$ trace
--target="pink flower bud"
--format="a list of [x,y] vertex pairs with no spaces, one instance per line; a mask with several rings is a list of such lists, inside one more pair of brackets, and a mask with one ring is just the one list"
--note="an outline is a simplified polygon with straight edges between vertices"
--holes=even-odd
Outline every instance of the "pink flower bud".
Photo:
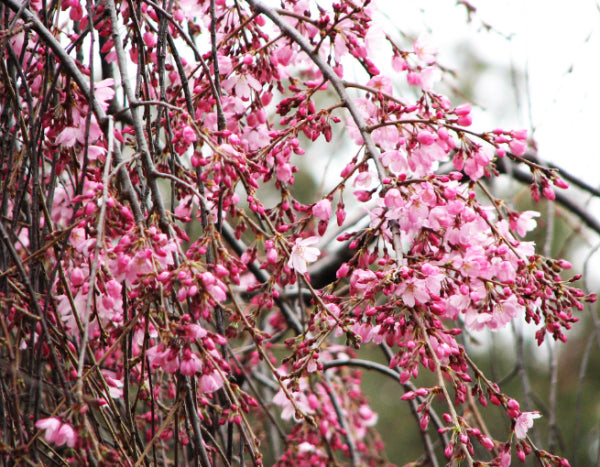
[[461,116],[469,115],[470,114],[472,109],[470,104],[469,103],[465,103],[460,105],[455,108],[455,111],[456,115]]
[[508,144],[510,149],[514,154],[518,156],[522,156],[526,151],[527,147],[526,143],[520,140],[514,139]]
[[153,33],[149,32],[145,32],[143,36],[143,40],[145,44],[148,48],[152,48],[156,46],[157,42],[156,36]]
[[511,135],[515,138],[524,141],[527,139],[527,133],[528,133],[526,129],[522,129],[520,130],[516,130],[511,132]]
[[312,209],[312,214],[316,217],[325,222],[329,221],[332,213],[332,208],[331,201],[326,198],[321,200],[314,205]]
[[572,268],[572,264],[569,262],[563,259],[559,259],[557,262],[557,265],[563,269],[570,269]]
[[555,195],[554,191],[550,185],[544,185],[542,189],[542,192],[544,196],[545,197],[549,200],[553,201],[555,199]]
[[417,139],[420,144],[425,145],[431,145],[436,140],[435,135],[428,131],[420,131],[417,135]]
[[336,278],[340,279],[341,278],[346,277],[350,269],[349,265],[347,263],[343,263],[339,268],[336,273]]
[[348,177],[354,170],[355,166],[355,164],[351,162],[344,168],[340,174],[341,177],[344,178]]
[[559,188],[564,189],[565,189],[569,188],[569,184],[559,177],[558,176],[553,179],[553,181],[554,185]]
[[466,127],[470,126],[472,123],[472,117],[469,115],[463,115],[465,116],[460,116],[457,120],[457,124],[461,126]]
[[72,271],[70,277],[72,285],[77,286],[83,284],[85,277],[85,275],[82,269],[78,267],[75,267]]

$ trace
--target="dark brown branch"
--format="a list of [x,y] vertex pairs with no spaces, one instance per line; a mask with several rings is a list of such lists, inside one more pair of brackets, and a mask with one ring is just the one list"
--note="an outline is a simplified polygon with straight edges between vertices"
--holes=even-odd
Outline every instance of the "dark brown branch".
[[[560,192],[556,192],[556,202],[570,212],[579,218],[584,224],[595,232],[600,236],[600,222],[593,216],[587,212],[584,208],[580,206],[568,197]],[[516,180],[528,184],[534,183],[534,178],[532,174],[519,169],[515,167],[509,170],[503,160],[498,160],[496,166],[500,173],[508,175]]]

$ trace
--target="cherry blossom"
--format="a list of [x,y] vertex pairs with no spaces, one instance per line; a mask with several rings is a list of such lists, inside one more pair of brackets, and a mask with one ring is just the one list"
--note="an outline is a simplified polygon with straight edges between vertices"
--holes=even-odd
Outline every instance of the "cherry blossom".
[[531,412],[522,412],[515,420],[515,425],[514,429],[515,435],[518,439],[525,439],[527,435],[528,430],[532,428],[534,419],[540,418],[541,414],[537,411],[533,411]]
[[37,420],[35,426],[39,429],[44,430],[44,436],[47,441],[55,444],[58,446],[66,445],[71,448],[75,447],[77,436],[72,426],[67,423],[62,422],[59,418],[53,417]]
[[297,238],[292,248],[287,265],[301,274],[308,272],[307,263],[311,263],[317,260],[320,254],[320,250],[312,245],[319,243],[319,237],[314,237],[302,238]]
[[[0,88],[4,154],[0,161],[0,299],[4,351],[11,363],[11,389],[2,399],[12,429],[2,435],[3,452],[21,462],[29,454],[52,463],[133,465],[153,457],[183,462],[192,451],[200,465],[262,464],[266,444],[274,465],[390,465],[361,376],[364,369],[390,381],[391,398],[410,407],[415,420],[398,430],[430,430],[419,462],[480,464],[509,465],[513,451],[520,460],[539,450],[526,435],[539,413],[525,411],[477,366],[470,343],[481,332],[506,330],[512,322],[531,322],[538,344],[547,338],[565,341],[585,304],[595,299],[576,288],[566,260],[547,258],[525,236],[536,228],[536,211],[518,212],[511,201],[495,198],[488,182],[506,177],[509,160],[529,184],[533,200],[558,198],[568,184],[534,155],[535,143],[524,130],[485,129],[470,105],[439,93],[437,82],[449,76],[427,36],[413,41],[407,31],[385,31],[375,2],[282,0],[277,8],[255,0],[144,2],[99,1],[25,2],[6,0],[2,18],[8,84]],[[509,439],[491,439],[489,427],[488,403],[503,407],[502,416],[514,422]],[[33,419],[45,442],[30,428]],[[24,404],[22,394],[36,395]],[[554,466],[566,462],[554,455]]]
[[327,199],[322,199],[313,206],[312,211],[313,215],[318,218],[322,221],[327,222],[331,218],[332,210],[331,201]]

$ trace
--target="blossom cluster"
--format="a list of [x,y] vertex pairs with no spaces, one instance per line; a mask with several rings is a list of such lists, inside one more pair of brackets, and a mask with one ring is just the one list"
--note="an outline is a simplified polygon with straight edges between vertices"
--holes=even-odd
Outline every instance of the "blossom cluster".
[[[486,181],[499,175],[498,163],[508,160],[532,172],[531,197],[555,199],[554,188],[567,188],[557,172],[527,159],[528,133],[521,130],[474,131],[470,104],[457,104],[435,91],[442,74],[434,49],[423,37],[414,42],[384,34],[375,20],[372,2],[338,1],[328,9],[311,0],[282,0],[279,10],[255,0],[175,0],[168,3],[71,0],[54,4],[8,0],[4,7],[1,46],[10,66],[2,71],[11,83],[0,86],[3,155],[0,161],[0,301],[3,335],[2,361],[10,361],[10,379],[2,389],[6,409],[2,456],[83,465],[132,465],[196,461],[203,466],[271,462],[275,465],[389,465],[368,398],[362,391],[360,366],[393,379],[399,398],[410,405],[429,462],[441,453],[448,463],[510,465],[512,454],[522,459],[533,452],[546,464],[567,465],[565,459],[538,449],[528,435],[539,412],[525,410],[477,367],[464,346],[464,334],[505,329],[516,319],[536,324],[538,344],[548,336],[563,342],[586,301],[593,301],[564,276],[569,262],[544,257],[526,237],[536,226],[535,211],[519,212],[494,197]],[[333,153],[340,134],[354,146],[349,154],[334,154],[342,173],[327,176],[320,190],[307,190],[305,167],[322,167],[327,156],[309,150],[318,139]],[[489,403],[503,408],[510,427],[493,440],[481,414]],[[362,358],[363,348],[380,348],[388,365]],[[383,44],[391,50],[387,63],[375,63],[375,49]],[[420,387],[423,373],[434,375],[434,384]],[[397,93],[403,85],[411,87],[413,98]],[[364,77],[359,84],[347,80],[355,73]],[[443,449],[433,448],[432,437],[437,435]]]

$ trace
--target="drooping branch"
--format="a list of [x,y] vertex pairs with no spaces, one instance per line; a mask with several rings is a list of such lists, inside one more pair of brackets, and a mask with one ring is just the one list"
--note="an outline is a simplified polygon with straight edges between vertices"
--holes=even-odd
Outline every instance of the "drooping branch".
[[247,0],[250,5],[257,11],[264,14],[268,17],[279,27],[281,31],[296,43],[308,56],[311,60],[319,69],[327,80],[331,83],[343,104],[349,111],[363,139],[367,152],[376,165],[379,175],[381,179],[385,178],[386,171],[379,158],[379,152],[372,138],[367,129],[367,126],[361,114],[353,100],[347,92],[343,81],[338,76],[329,64],[326,63],[304,36],[302,36],[298,30],[288,24],[274,9],[267,6],[258,0]]

